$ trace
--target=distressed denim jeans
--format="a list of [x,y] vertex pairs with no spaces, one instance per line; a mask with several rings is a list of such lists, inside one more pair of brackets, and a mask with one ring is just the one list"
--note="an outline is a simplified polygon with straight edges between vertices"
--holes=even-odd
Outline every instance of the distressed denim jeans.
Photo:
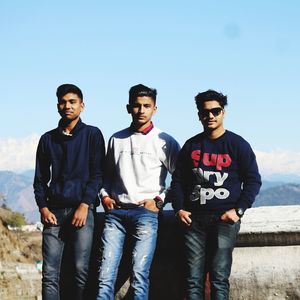
[[191,226],[186,228],[184,240],[187,266],[187,300],[199,300],[204,299],[205,274],[208,269],[210,274],[211,288],[211,300],[225,300],[229,299],[229,279],[232,263],[232,253],[236,242],[236,238],[240,228],[240,221],[234,224],[225,223],[220,220],[218,215],[211,214],[211,215],[192,214],[192,222]]
[[75,210],[74,208],[57,208],[53,209],[50,209],[57,219],[57,225],[44,225],[42,252],[43,252],[42,291],[43,300],[60,300],[60,279],[61,265],[64,248],[67,243],[69,243],[74,260],[74,266],[75,274],[70,274],[70,276],[74,276],[75,287],[74,288],[74,296],[72,299],[84,300],[84,292],[88,277],[88,272],[90,256],[92,246],[94,227],[94,213],[92,209],[88,209],[88,215],[85,227],[75,228],[71,223]]
[[132,244],[132,268],[131,281],[132,299],[139,300],[148,299],[149,281],[149,272],[155,249],[157,237],[158,221],[158,213],[148,210],[143,207],[139,207],[131,209],[114,209],[109,211],[106,215],[104,229],[101,240],[101,249],[102,255],[99,272],[99,286],[97,300],[114,300],[114,288],[117,276],[119,264],[122,256],[125,237],[128,234]]

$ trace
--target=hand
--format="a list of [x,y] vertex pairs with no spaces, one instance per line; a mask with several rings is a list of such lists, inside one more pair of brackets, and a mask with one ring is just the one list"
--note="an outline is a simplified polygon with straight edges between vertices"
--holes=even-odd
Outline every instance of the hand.
[[55,215],[46,207],[40,209],[41,219],[42,223],[46,224],[50,224],[57,225],[57,220]]
[[235,209],[231,209],[227,211],[220,217],[221,221],[228,223],[233,224],[239,221],[240,218],[239,217],[236,213]]
[[85,226],[88,213],[89,205],[85,203],[81,203],[77,209],[76,210],[72,219],[72,220],[71,224],[75,226],[76,227],[80,227]]
[[190,226],[192,222],[192,219],[190,218],[191,214],[191,212],[183,210],[184,209],[182,209],[178,211],[176,215],[182,223],[183,223],[188,226]]
[[138,202],[139,205],[144,205],[145,208],[151,211],[155,212],[159,212],[159,210],[156,206],[156,203],[154,199],[145,199]]
[[105,196],[102,200],[102,204],[103,206],[106,211],[109,210],[114,209],[116,206],[117,208],[116,201],[108,196]]

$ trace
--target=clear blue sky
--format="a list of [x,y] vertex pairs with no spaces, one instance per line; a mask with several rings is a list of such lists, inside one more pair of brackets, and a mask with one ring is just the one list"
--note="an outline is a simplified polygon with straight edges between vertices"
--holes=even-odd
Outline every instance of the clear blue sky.
[[6,1],[0,3],[0,75],[1,97],[0,139],[25,137],[34,133],[40,134],[56,126],[58,118],[55,93],[56,87],[63,83],[75,83],[83,90],[86,106],[82,118],[85,122],[100,127],[106,139],[114,132],[129,125],[130,117],[125,110],[129,87],[140,82],[158,89],[158,111],[154,120],[155,124],[175,137],[181,144],[188,138],[201,130],[194,103],[194,97],[198,92],[212,88],[227,94],[229,103],[225,127],[241,135],[250,142],[254,149],[265,151],[279,149],[300,152],[299,125],[300,100],[298,95],[300,66],[300,2],[296,0],[207,1],[21,1]]

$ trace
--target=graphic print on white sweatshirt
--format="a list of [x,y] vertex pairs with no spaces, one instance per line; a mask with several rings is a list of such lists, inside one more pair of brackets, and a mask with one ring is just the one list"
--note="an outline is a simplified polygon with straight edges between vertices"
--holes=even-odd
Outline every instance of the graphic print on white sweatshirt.
[[[212,199],[215,197],[218,199],[225,199],[229,197],[230,193],[228,190],[222,187],[225,181],[228,177],[228,172],[222,172],[222,168],[230,166],[232,161],[231,157],[227,154],[218,154],[204,153],[201,155],[201,150],[195,150],[191,152],[191,156],[194,168],[192,170],[195,175],[197,179],[197,185],[195,185],[193,190],[190,196],[190,201],[199,201],[201,205],[207,204],[207,201]],[[199,166],[201,161],[204,166],[215,166],[216,171],[210,171],[204,170]],[[202,187],[201,183],[209,182],[213,184],[214,188],[210,187]]]

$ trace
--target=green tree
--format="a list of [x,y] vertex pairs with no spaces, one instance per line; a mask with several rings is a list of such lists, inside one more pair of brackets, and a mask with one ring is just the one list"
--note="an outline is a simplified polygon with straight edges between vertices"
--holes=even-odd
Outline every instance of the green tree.
[[18,212],[13,212],[11,216],[7,221],[7,224],[13,227],[21,227],[21,226],[26,224],[25,218],[24,215]]

